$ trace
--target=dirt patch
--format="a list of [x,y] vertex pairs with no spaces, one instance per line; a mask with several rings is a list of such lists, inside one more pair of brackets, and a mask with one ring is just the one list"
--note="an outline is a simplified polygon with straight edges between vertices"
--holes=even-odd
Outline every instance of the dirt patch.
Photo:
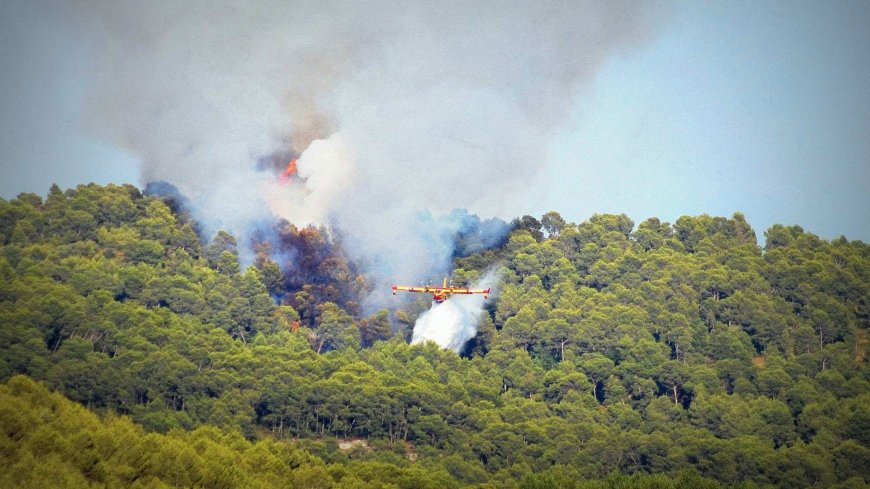
[[359,448],[367,450],[371,450],[372,448],[371,444],[365,439],[344,439],[342,440],[338,440],[338,448],[341,450],[347,452]]
[[408,460],[412,461],[412,462],[417,460],[418,456],[415,450],[415,445],[411,442],[406,441],[405,443],[405,447]]

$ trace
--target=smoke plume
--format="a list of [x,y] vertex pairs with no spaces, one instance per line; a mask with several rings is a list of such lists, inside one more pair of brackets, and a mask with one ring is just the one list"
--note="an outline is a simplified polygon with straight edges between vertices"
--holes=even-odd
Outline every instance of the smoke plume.
[[[646,2],[550,1],[411,2],[295,1],[100,1],[72,1],[72,10],[90,37],[97,77],[89,105],[89,118],[103,138],[136,154],[142,160],[142,180],[168,180],[191,198],[195,214],[209,234],[224,228],[240,236],[267,216],[283,217],[300,226],[310,222],[342,228],[351,253],[367,262],[385,280],[418,281],[448,267],[453,245],[444,239],[456,225],[447,214],[458,206],[484,216],[510,217],[522,213],[523,190],[545,164],[548,136],[564,119],[573,97],[607,59],[646,40],[653,6]],[[298,153],[298,172],[304,183],[282,186],[274,170],[256,163],[273,154]]]

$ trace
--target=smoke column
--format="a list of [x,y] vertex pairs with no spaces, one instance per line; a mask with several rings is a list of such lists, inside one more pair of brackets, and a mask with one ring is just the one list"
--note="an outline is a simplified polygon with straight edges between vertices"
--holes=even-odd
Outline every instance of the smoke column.
[[[210,234],[224,228],[241,237],[265,217],[283,217],[298,225],[322,223],[342,228],[352,254],[367,261],[384,282],[416,282],[450,266],[449,219],[436,220],[443,228],[421,225],[420,215],[444,216],[458,206],[483,216],[513,217],[522,213],[523,190],[545,164],[548,136],[564,120],[572,99],[608,59],[649,39],[653,6],[650,2],[548,1],[411,2],[297,1],[73,1],[67,4],[88,39],[97,73],[87,110],[94,131],[142,159],[142,181],[165,180],[177,186],[193,202],[195,214]],[[300,153],[298,172],[307,180],[304,187],[280,186],[274,173],[257,167],[259,159],[288,149]]]
[[[485,300],[482,295],[457,295],[451,297],[440,304],[433,304],[431,308],[419,317],[415,323],[411,344],[433,341],[442,347],[452,349],[458,353],[469,339],[475,336],[478,324],[478,320],[483,312],[483,307]],[[490,271],[478,282],[471,288],[493,288],[497,283],[495,271]]]

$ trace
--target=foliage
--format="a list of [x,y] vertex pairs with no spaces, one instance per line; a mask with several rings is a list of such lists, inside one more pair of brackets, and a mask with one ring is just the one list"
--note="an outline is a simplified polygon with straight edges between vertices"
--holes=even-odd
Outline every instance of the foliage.
[[[0,450],[7,468],[3,486],[39,486],[46,460],[63,468],[55,485],[117,485],[379,487],[389,482],[399,487],[717,487],[721,484],[859,486],[870,482],[870,378],[866,353],[870,320],[870,246],[843,238],[827,242],[795,226],[772,226],[762,248],[742,215],[682,217],[672,226],[652,217],[636,226],[626,215],[596,215],[581,224],[567,222],[555,212],[517,219],[502,246],[455,258],[455,277],[472,281],[496,261],[502,265],[501,282],[464,357],[428,344],[411,346],[392,332],[400,323],[413,323],[413,310],[361,315],[357,301],[369,286],[326,230],[282,224],[283,239],[271,250],[261,242],[253,267],[240,267],[236,239],[224,232],[204,245],[189,222],[158,198],[142,196],[135,187],[86,185],[63,192],[54,186],[46,199],[27,193],[0,205],[0,379],[12,379],[2,390],[2,421],[10,426]],[[26,374],[107,417],[101,420],[15,375]],[[363,440],[351,449],[339,448],[340,440]],[[54,420],[50,405],[63,415]]]

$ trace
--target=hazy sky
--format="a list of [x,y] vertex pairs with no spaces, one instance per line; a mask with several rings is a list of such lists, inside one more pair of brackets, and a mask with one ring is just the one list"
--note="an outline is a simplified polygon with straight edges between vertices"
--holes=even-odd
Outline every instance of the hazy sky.
[[[531,184],[525,213],[536,215],[556,209],[567,219],[578,223],[596,212],[624,212],[638,222],[652,215],[672,222],[681,215],[744,213],[759,235],[772,223],[797,224],[828,239],[841,235],[870,242],[870,16],[870,2],[681,2],[673,4],[650,42],[608,61],[594,81],[575,96],[570,122],[541,143],[549,149],[548,169]],[[87,182],[139,182],[138,164],[133,157],[87,134],[83,108],[90,84],[95,64],[75,23],[48,3],[8,0],[0,5],[0,196],[10,198],[21,192],[45,193],[53,181],[65,188]]]
[[539,211],[551,206],[566,216],[586,216],[595,212],[625,212],[637,222],[653,215],[671,221],[682,215],[728,215],[741,210],[760,236],[773,223],[796,224],[829,239],[843,234],[852,239],[870,240],[870,28],[870,2],[686,2],[677,4],[653,43],[607,65],[590,91],[577,97],[574,122],[559,135],[552,147],[552,172],[543,178],[529,207]]

